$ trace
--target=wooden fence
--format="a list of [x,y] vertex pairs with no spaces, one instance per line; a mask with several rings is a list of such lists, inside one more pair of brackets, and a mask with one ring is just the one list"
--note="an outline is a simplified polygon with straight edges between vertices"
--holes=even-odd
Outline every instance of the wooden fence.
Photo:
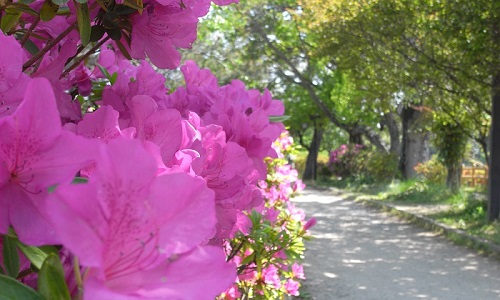
[[472,187],[474,187],[478,185],[486,185],[488,182],[488,168],[484,167],[477,167],[471,166],[473,167],[462,167],[461,181],[462,185],[466,185]]

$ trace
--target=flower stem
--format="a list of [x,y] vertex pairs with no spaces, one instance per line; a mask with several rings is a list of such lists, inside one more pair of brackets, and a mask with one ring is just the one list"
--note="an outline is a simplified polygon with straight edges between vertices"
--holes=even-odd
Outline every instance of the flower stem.
[[55,38],[49,41],[42,50],[36,54],[23,65],[23,72],[27,69],[33,64],[43,57],[46,53],[56,45],[73,30],[77,27],[77,22],[75,22],[71,25],[58,36]]
[[82,277],[80,271],[80,267],[78,257],[74,256],[73,262],[73,266],[76,282],[77,284],[78,294],[76,298],[77,299],[79,300],[83,298],[83,284]]
[[24,45],[30,36],[32,32],[36,27],[38,24],[40,20],[40,16],[37,16],[27,31],[20,40],[19,43],[20,41],[21,46],[25,46]]
[[76,67],[84,60],[92,54],[98,49],[107,41],[111,38],[108,35],[107,37],[98,42],[97,44],[83,55],[77,59],[76,59],[74,63],[69,67],[61,74],[60,78],[62,78],[65,76],[72,70]]

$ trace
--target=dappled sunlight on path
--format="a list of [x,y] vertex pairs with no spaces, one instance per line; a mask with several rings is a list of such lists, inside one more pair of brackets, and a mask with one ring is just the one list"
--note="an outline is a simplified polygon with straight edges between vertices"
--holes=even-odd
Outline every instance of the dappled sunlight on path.
[[318,222],[311,232],[316,238],[307,243],[305,266],[306,276],[305,290],[311,299],[358,299],[362,300],[377,299],[385,300],[394,299],[465,299],[500,299],[500,261],[480,256],[465,248],[454,245],[436,234],[419,229],[396,218],[365,207],[331,191],[320,191],[306,190],[303,196],[296,198],[294,202],[306,211],[308,216],[315,216]]

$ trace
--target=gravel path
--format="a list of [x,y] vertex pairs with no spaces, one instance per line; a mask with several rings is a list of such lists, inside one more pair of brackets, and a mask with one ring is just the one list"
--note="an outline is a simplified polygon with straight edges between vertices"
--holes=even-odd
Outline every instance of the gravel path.
[[316,238],[307,243],[305,266],[306,277],[304,295],[306,299],[346,299],[359,300],[423,299],[478,300],[500,299],[500,262],[490,258],[483,257],[466,248],[455,245],[434,233],[423,230],[389,215],[367,208],[350,200],[344,199],[341,194],[327,191],[306,190],[303,196],[293,199],[297,206],[303,208],[308,216],[315,216],[318,222],[311,232]]

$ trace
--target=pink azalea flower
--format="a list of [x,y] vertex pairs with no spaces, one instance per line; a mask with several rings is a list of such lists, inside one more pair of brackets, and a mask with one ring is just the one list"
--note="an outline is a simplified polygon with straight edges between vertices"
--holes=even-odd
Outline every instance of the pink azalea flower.
[[176,3],[169,3],[165,6],[151,1],[141,15],[137,15],[132,19],[131,54],[134,59],[145,59],[147,55],[153,64],[160,68],[169,69],[175,69],[180,63],[180,55],[176,48],[190,48],[196,37],[196,30],[198,21],[197,17],[189,7],[182,8],[180,4]]
[[263,269],[262,272],[262,276],[265,283],[277,289],[281,288],[281,282],[278,273],[278,269],[274,266],[276,265],[269,265],[269,266]]
[[119,127],[118,120],[119,114],[110,106],[102,106],[94,112],[85,114],[83,120],[78,123],[76,129],[77,134],[88,138],[99,139],[105,143],[109,143],[112,140],[120,136],[124,136],[132,139],[136,135],[136,130],[132,127],[121,130]]
[[172,109],[162,110],[158,110],[158,105],[151,97],[139,95],[133,97],[130,101],[126,101],[131,113],[131,120],[130,125],[137,129],[137,138],[144,141],[149,141],[157,145],[160,150],[163,161],[166,165],[174,158],[175,153],[179,150],[183,137],[182,121],[179,111]]
[[311,228],[316,225],[317,221],[315,217],[313,217],[307,221],[303,228],[306,231],[310,229]]
[[165,98],[168,90],[165,85],[165,77],[160,73],[156,72],[150,64],[146,61],[142,61],[142,63],[137,67],[136,72],[135,79],[129,83],[129,93],[132,95],[147,95],[153,98],[157,102]]
[[293,280],[293,279],[289,279],[285,282],[284,286],[286,291],[289,295],[298,296],[299,296],[299,292],[298,290],[300,286],[299,282]]
[[241,297],[241,293],[240,293],[237,285],[236,284],[234,285],[223,293],[222,295],[221,293],[221,299],[226,300],[235,300],[240,298]]
[[0,119],[0,175],[0,233],[7,233],[10,224],[14,227],[21,241],[30,244],[40,244],[53,243],[57,241],[54,230],[46,221],[42,213],[42,206],[48,187],[67,181],[71,181],[78,171],[91,162],[90,157],[94,153],[91,142],[62,129],[60,119],[52,89],[48,81],[44,79],[34,79],[28,86],[22,103],[13,115]]
[[56,99],[57,107],[60,115],[63,121],[78,121],[82,118],[79,102],[72,99],[71,96],[66,93],[66,91],[72,88],[74,82],[68,82],[67,79],[60,80],[60,76],[68,59],[76,54],[76,46],[79,39],[78,33],[75,32],[70,34],[67,39],[58,50],[59,47],[54,47],[54,50],[49,53],[51,55],[45,55],[42,61],[40,68],[31,76],[35,78],[45,78],[49,80],[52,86]]
[[27,75],[22,72],[22,66],[26,59],[24,51],[13,36],[6,36],[2,33],[0,33],[0,43],[2,51],[2,55],[0,57],[0,116],[14,113],[15,110],[22,100],[22,96],[30,79]]
[[[210,247],[198,247],[212,237],[215,220],[214,196],[203,180],[183,173],[166,174],[156,177],[156,162],[139,141],[119,138],[107,144],[100,145],[98,165],[87,184],[59,186],[53,194],[48,208],[51,221],[55,224],[63,245],[79,258],[87,273],[84,285],[84,299],[117,299],[174,298],[200,299],[213,297],[228,288],[235,278],[234,265],[225,263],[223,250]],[[81,236],[87,237],[82,241]]]
[[292,266],[293,279],[294,278],[305,279],[305,275],[304,273],[303,266],[297,263],[294,263]]

